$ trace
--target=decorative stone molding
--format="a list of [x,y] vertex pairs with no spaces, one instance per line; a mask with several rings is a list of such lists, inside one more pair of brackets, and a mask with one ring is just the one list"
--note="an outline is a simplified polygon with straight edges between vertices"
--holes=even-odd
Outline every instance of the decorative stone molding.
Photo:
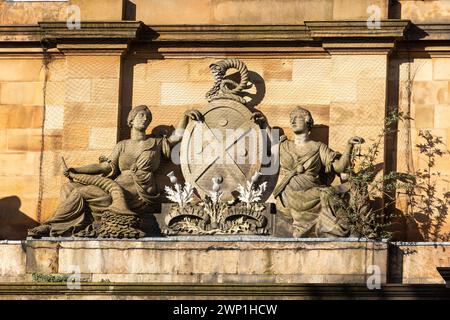
[[393,284],[382,285],[381,289],[371,290],[364,284],[300,284],[296,283],[288,284],[267,283],[235,284],[189,284],[126,283],[128,284],[101,282],[82,282],[79,289],[68,288],[67,283],[0,283],[0,300],[7,299],[59,299],[63,300],[72,299],[101,300],[124,299],[158,299],[162,296],[168,299],[214,299],[294,299],[298,300],[323,299],[351,299],[392,300],[405,299],[410,300],[433,299],[450,299],[450,291],[442,285],[415,285]]
[[366,21],[306,21],[305,25],[309,28],[311,37],[316,40],[321,41],[324,49],[333,54],[337,54],[341,53],[348,54],[388,54],[395,46],[397,41],[404,39],[406,33],[410,25],[410,20],[382,20],[380,23],[380,29],[373,29],[369,28]]
[[[274,56],[297,56],[320,57],[338,53],[353,54],[381,54],[390,52],[394,48],[399,47],[401,52],[405,43],[411,43],[421,51],[425,50],[437,55],[448,54],[450,48],[436,45],[436,41],[450,40],[450,25],[441,23],[433,24],[413,24],[408,20],[391,20],[380,20],[381,29],[369,29],[366,21],[307,21],[298,25],[146,25],[139,21],[82,22],[80,29],[69,30],[65,22],[41,22],[37,25],[0,26],[0,53],[42,53],[42,40],[46,39],[55,46],[50,51],[67,53],[76,52],[120,53],[130,48],[135,55],[193,55]],[[424,46],[426,41],[433,41],[433,45]]]
[[[298,25],[161,25],[149,26],[137,21],[81,22],[81,29],[68,29],[66,22],[42,22],[34,26],[0,26],[0,52],[7,52],[12,49],[10,42],[26,42],[27,46],[21,45],[23,51],[23,47],[41,49],[43,39],[54,45],[58,52],[84,52],[115,53],[122,52],[130,47],[135,54],[185,55],[222,54],[256,56],[270,55],[283,56],[323,56],[333,52],[359,53],[364,52],[371,53],[389,52],[397,41],[404,39],[410,24],[409,20],[381,20],[381,29],[368,29],[366,21],[308,21]],[[444,36],[445,25],[440,27],[429,26],[429,30],[434,30]]]
[[[68,29],[66,22],[41,22],[36,26],[0,26],[0,52],[23,52],[38,51],[42,53],[43,48],[58,52],[97,52],[105,54],[109,52],[116,53],[121,53],[127,49],[130,42],[138,37],[140,31],[143,26],[143,22],[127,21],[120,21],[116,22],[81,22],[81,29]],[[11,41],[14,45],[11,49]],[[20,46],[17,45],[21,42]]]
[[[348,53],[355,50],[359,53],[363,51],[377,53],[390,51],[394,47],[397,40],[402,39],[410,23],[408,20],[382,20],[380,29],[368,29],[366,21],[308,21],[300,25],[280,25],[236,26],[217,25],[209,26],[187,25],[159,26],[149,26],[151,33],[145,33],[141,39],[142,42],[148,42],[159,53],[164,55],[173,54],[185,54],[190,55],[199,54],[224,53],[236,55],[262,55],[313,56],[328,55],[330,51],[344,51]],[[144,45],[134,51],[136,53],[142,53],[146,50]]]
[[410,24],[410,20],[382,20],[380,23],[380,29],[370,29],[368,26],[367,21],[305,21],[305,24],[308,28],[310,35],[312,38],[321,40],[329,38],[374,38],[385,38],[402,39]]
[[408,32],[406,36],[406,40],[420,40],[424,41],[431,40],[450,40],[450,24],[446,24],[438,23],[434,24],[428,23],[430,24],[421,24],[413,25],[409,32]]

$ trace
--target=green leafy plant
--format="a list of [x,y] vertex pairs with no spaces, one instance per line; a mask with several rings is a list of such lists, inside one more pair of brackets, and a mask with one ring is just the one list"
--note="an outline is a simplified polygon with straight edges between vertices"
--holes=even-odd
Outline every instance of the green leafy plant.
[[404,189],[408,202],[408,214],[417,224],[424,241],[448,241],[450,238],[450,233],[443,233],[442,230],[446,220],[450,203],[450,191],[439,192],[438,187],[438,181],[441,176],[440,172],[435,170],[436,159],[450,153],[443,148],[445,146],[441,137],[433,136],[429,130],[419,131],[419,136],[423,142],[415,145],[419,150],[420,154],[424,155],[426,160],[426,165],[424,169],[416,170],[414,183],[406,185]]
[[38,272],[34,272],[33,274],[32,272],[32,277],[33,281],[39,282],[54,283],[58,283],[67,282],[69,278],[69,275],[57,274],[45,274]]
[[[361,147],[354,149],[351,158],[351,163],[346,173],[341,176],[343,183],[348,192],[335,198],[337,199],[340,208],[344,211],[351,237],[352,236],[373,239],[389,238],[392,235],[386,229],[391,223],[393,215],[385,213],[385,209],[395,203],[395,190],[411,180],[412,176],[404,173],[394,172],[389,172],[386,174],[379,174],[383,168],[383,164],[378,162],[386,136],[395,132],[395,124],[407,117],[399,112],[392,112],[385,119],[384,125],[381,131],[363,152]],[[373,204],[376,202],[380,204],[376,208]]]
[[[426,159],[426,168],[412,173],[406,173],[393,171],[385,174],[379,174],[383,164],[377,163],[385,137],[395,132],[397,122],[412,118],[401,113],[393,112],[386,117],[384,127],[378,135],[364,151],[358,150],[353,150],[350,167],[347,172],[348,176],[344,184],[347,185],[348,191],[344,198],[342,194],[337,198],[340,204],[340,208],[345,212],[351,235],[372,239],[390,238],[391,234],[387,230],[396,216],[393,212],[384,209],[391,207],[396,203],[398,196],[402,194],[406,195],[408,209],[405,214],[416,222],[425,241],[446,241],[450,239],[450,233],[443,233],[442,229],[446,220],[450,203],[450,191],[438,192],[437,186],[441,173],[435,170],[436,159],[442,157],[450,152],[443,149],[444,144],[442,138],[434,136],[427,130],[419,132],[419,136],[423,141],[416,146]],[[372,205],[376,201],[381,204],[376,207]]]

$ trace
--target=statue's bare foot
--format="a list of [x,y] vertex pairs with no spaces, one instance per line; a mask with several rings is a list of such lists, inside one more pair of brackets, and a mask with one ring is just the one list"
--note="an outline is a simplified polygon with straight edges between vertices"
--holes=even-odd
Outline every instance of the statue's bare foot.
[[35,238],[39,238],[43,237],[51,235],[50,234],[51,227],[50,225],[46,225],[44,224],[28,230],[28,236]]

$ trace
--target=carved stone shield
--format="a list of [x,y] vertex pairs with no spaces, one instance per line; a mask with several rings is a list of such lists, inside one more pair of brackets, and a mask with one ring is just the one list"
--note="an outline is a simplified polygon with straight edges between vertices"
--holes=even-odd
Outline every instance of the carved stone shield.
[[212,179],[218,177],[222,180],[219,190],[224,192],[222,200],[233,200],[233,193],[240,184],[245,187],[246,181],[250,180],[253,174],[260,170],[263,156],[263,136],[258,125],[251,118],[252,112],[240,102],[228,99],[217,99],[212,101],[201,111],[204,117],[204,122],[198,122],[190,121],[183,136],[180,152],[182,173],[186,181],[191,183],[197,190],[200,196],[208,195],[212,189]]

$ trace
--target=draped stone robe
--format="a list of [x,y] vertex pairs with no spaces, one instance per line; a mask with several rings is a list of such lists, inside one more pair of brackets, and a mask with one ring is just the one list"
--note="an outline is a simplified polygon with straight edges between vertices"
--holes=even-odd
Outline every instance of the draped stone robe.
[[[107,176],[116,181],[123,189],[128,207],[133,211],[140,211],[148,204],[152,204],[159,195],[154,177],[154,173],[160,165],[161,154],[170,157],[170,147],[167,138],[148,138],[140,144],[131,144],[131,140],[125,140],[118,142],[110,156],[106,160],[111,167],[111,173]],[[89,226],[95,216],[100,214],[110,206],[112,202],[111,196],[99,187],[92,185],[85,185],[74,182],[69,182],[63,186],[61,192],[60,203],[55,212],[54,216],[44,223],[51,226],[50,236],[71,236]]]
[[274,196],[280,198],[281,204],[287,208],[293,218],[294,236],[299,237],[340,237],[347,236],[348,232],[343,210],[339,208],[335,200],[332,196],[333,192],[330,185],[335,175],[332,163],[342,155],[334,151],[324,144],[316,141],[310,141],[301,147],[284,137],[280,143],[280,166],[284,177],[275,189]]

